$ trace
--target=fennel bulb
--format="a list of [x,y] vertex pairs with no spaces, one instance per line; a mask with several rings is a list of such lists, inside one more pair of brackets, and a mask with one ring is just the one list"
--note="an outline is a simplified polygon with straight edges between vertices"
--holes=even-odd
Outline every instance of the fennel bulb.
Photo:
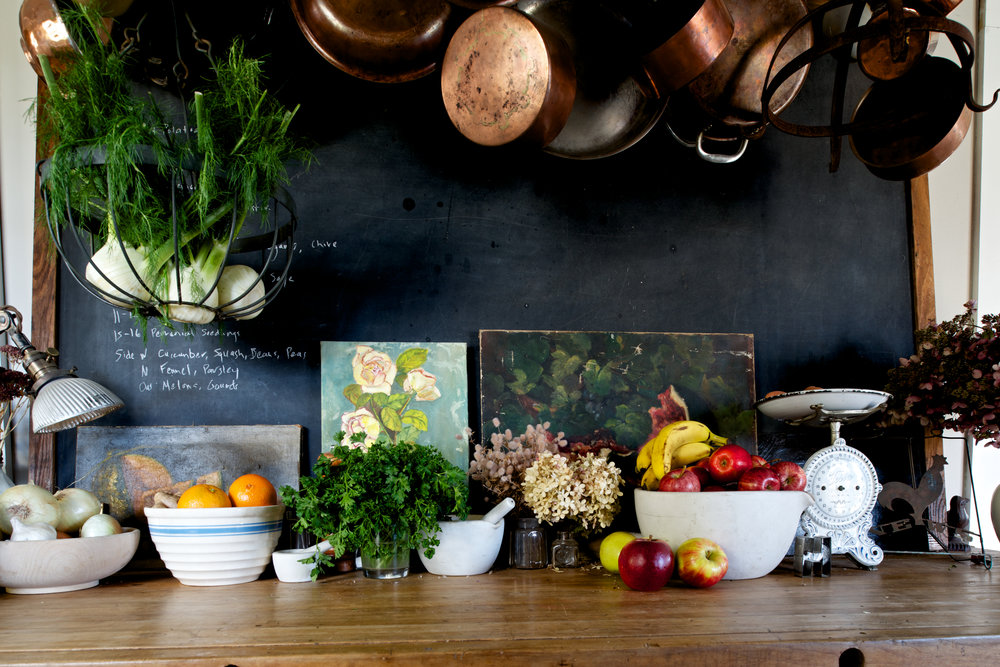
[[224,268],[217,287],[221,308],[225,313],[234,314],[235,319],[241,320],[252,319],[259,315],[263,307],[266,290],[263,281],[255,270],[245,265],[231,265]]
[[[198,265],[190,265],[180,269],[178,281],[178,272],[174,266],[169,269],[168,295],[161,310],[167,318],[177,322],[195,324],[207,324],[215,318],[215,309],[220,301],[217,288],[206,296],[204,291],[215,282],[215,275],[205,276]],[[188,303],[178,303],[183,301]]]
[[102,292],[104,298],[115,305],[130,308],[133,302],[147,303],[151,296],[145,285],[149,283],[149,274],[145,252],[140,248],[122,244],[114,237],[109,237],[107,241],[91,258],[87,264],[85,275],[86,280]]

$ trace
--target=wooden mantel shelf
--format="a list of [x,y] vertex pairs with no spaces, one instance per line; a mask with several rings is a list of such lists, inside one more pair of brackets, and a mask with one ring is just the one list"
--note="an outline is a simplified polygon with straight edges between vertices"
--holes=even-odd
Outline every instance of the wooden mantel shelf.
[[831,578],[799,579],[785,563],[765,578],[721,583],[704,591],[673,585],[654,593],[636,593],[598,567],[559,571],[504,570],[475,577],[448,578],[422,573],[395,581],[367,580],[357,573],[325,577],[316,583],[284,584],[272,578],[228,587],[187,587],[168,577],[126,578],[74,593],[0,596],[0,664],[106,664],[250,666],[358,664],[372,662],[412,665],[520,663],[538,665],[682,664],[687,666],[735,664],[814,665],[839,664],[994,664],[1000,647],[1000,585],[984,567],[939,556],[889,555],[876,572],[862,571],[836,556]]

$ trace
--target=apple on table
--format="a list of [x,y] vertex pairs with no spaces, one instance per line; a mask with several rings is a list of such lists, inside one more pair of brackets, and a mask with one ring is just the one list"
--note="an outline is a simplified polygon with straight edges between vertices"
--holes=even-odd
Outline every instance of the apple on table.
[[674,554],[666,541],[650,538],[637,538],[624,545],[620,552],[618,566],[622,580],[629,588],[639,591],[655,591],[666,585],[674,571]]
[[618,562],[621,550],[628,543],[636,539],[637,536],[631,533],[623,531],[616,531],[605,536],[600,544],[599,551],[599,557],[602,564],[608,571],[615,573],[619,572]]
[[676,566],[680,579],[688,585],[700,588],[707,588],[717,583],[724,577],[728,570],[728,559],[723,549],[715,542],[706,538],[690,538],[682,543],[678,548],[675,554]]

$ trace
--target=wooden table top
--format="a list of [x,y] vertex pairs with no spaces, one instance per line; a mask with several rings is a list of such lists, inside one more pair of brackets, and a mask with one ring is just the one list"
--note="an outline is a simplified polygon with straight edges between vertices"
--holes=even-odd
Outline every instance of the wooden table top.
[[676,582],[655,593],[634,592],[597,565],[574,570],[502,570],[474,577],[443,577],[421,572],[396,581],[367,580],[359,573],[326,576],[315,582],[288,585],[272,578],[235,586],[187,587],[168,577],[124,577],[87,590],[53,595],[0,595],[0,664],[269,665],[322,665],[371,662],[434,665],[457,662],[604,665],[625,663],[703,665],[741,664],[835,665],[846,650],[845,658],[864,658],[865,664],[917,664],[914,660],[935,660],[937,664],[994,664],[1000,647],[1000,585],[986,568],[942,555],[888,555],[877,571],[863,571],[836,556],[831,578],[796,578],[788,560],[770,575],[755,580],[725,581],[707,590],[688,589]]

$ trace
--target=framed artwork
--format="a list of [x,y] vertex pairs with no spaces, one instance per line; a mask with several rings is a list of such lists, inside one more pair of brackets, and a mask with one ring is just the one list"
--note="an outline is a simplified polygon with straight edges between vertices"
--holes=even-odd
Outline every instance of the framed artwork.
[[601,440],[632,450],[638,449],[667,423],[685,418],[704,422],[714,431],[756,453],[756,428],[753,336],[749,334],[715,334],[484,330],[480,332],[482,431],[483,442],[496,430],[494,419],[515,434],[523,433],[527,425],[549,422],[551,432],[563,431],[570,445]]
[[394,442],[403,441],[435,446],[452,463],[464,470],[468,470],[468,390],[467,347],[462,343],[350,342],[324,341],[321,346],[322,451],[328,451],[338,444],[335,435],[343,431],[345,445],[355,433],[364,433],[365,442],[372,442],[382,434]]
[[211,483],[225,489],[240,475],[250,473],[262,474],[277,488],[286,484],[298,489],[304,430],[299,425],[226,425],[222,426],[82,426],[77,429],[76,485],[91,491],[110,506],[110,513],[124,523],[144,518],[144,508],[153,506],[156,492],[181,493],[195,483]]

